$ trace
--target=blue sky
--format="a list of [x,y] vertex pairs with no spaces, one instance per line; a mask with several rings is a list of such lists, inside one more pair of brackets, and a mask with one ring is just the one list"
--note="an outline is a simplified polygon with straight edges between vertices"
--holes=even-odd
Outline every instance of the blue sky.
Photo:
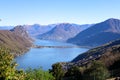
[[36,24],[36,23],[44,25],[56,23],[64,23],[62,22],[71,23],[83,24],[92,23],[97,23],[105,20],[109,18],[116,18],[120,19],[120,0],[0,0],[0,19],[2,19],[2,21],[0,21],[0,26],[7,25],[15,25],[32,24]]

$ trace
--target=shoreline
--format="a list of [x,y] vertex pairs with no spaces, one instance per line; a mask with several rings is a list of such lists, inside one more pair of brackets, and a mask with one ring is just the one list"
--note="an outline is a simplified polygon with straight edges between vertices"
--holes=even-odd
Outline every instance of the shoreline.
[[33,45],[32,48],[84,48],[91,49],[93,47],[83,46],[43,46],[37,45]]

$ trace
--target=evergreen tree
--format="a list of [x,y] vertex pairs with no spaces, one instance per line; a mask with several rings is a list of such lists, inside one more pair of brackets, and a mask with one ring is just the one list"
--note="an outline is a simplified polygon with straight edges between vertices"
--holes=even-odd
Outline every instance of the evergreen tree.
[[82,76],[81,67],[75,66],[74,66],[69,69],[68,70],[65,75],[65,78],[68,80],[82,80]]
[[52,65],[52,70],[50,71],[56,79],[57,80],[62,80],[63,77],[65,73],[63,69],[61,64],[59,63],[55,63],[57,64]]

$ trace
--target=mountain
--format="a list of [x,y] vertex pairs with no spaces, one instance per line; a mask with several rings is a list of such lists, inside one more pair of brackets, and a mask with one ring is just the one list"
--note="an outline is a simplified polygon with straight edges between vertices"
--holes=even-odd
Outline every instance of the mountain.
[[45,25],[33,24],[35,25],[24,25],[24,27],[30,36],[35,37],[38,35],[39,35],[51,30],[53,27],[54,29],[55,24]]
[[75,58],[72,62],[77,62],[81,63],[82,62],[83,63],[88,61],[89,62],[93,60],[100,60],[104,62],[107,66],[110,66],[115,60],[120,59],[120,39],[118,40],[116,40],[112,42],[110,42],[106,44],[96,48],[91,49],[88,51],[82,54],[81,54]]
[[17,26],[13,29],[11,30],[0,30],[0,45],[1,47],[5,47],[9,49],[14,56],[17,56],[29,50],[29,49],[32,45],[32,40],[29,39],[31,38],[29,38],[27,33],[26,32],[22,27],[23,26]]
[[111,18],[111,19],[106,20],[106,21],[99,23],[96,24],[81,32],[73,38],[69,39],[67,42],[76,44],[82,46],[90,46],[92,47],[99,46],[113,40],[119,39],[120,37],[120,20]]
[[70,68],[75,66],[80,67],[89,68],[89,67],[93,61],[99,61],[103,63],[108,69],[111,74],[111,75],[115,77],[115,76],[119,76],[120,74],[120,39],[118,40],[116,40],[112,42],[110,42],[99,47],[91,49],[86,52],[79,55],[74,59],[70,62],[65,62],[67,63],[63,62],[59,64],[62,64],[63,68],[63,69],[67,70],[70,69]]
[[51,30],[41,35],[38,35],[39,40],[40,39],[47,40],[60,41],[66,41],[66,40],[75,36],[77,35],[75,34],[77,34],[83,30],[84,30],[90,26],[91,25],[81,25],[73,24],[65,23],[62,23],[58,24]]
[[24,27],[24,26],[19,25],[10,30],[11,31],[15,33],[17,35],[23,36],[22,37],[27,39],[31,41],[32,41],[32,40],[28,33]]
[[[52,69],[50,71],[54,73],[55,74],[59,73],[61,70],[62,76],[63,74],[62,79],[67,80],[118,80],[115,78],[119,76],[120,76],[120,39],[113,41],[103,45],[96,48],[91,49],[88,51],[77,56],[76,58],[69,62],[59,62],[52,65]],[[99,78],[101,77],[105,77],[106,74],[107,76],[106,79],[101,78],[101,79]],[[111,78],[111,77],[115,79],[107,79],[107,78]],[[100,75],[104,74],[103,75],[103,76]],[[92,75],[94,76],[91,76]]]

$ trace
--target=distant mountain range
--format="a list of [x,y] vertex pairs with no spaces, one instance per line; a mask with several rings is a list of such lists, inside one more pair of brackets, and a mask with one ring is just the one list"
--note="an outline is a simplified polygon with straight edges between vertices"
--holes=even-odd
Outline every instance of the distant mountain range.
[[88,25],[81,25],[66,23],[54,24],[43,26],[38,24],[30,25],[24,25],[24,27],[32,37],[33,37],[44,40],[61,41],[67,42],[70,43],[76,44],[80,46],[94,47],[99,46],[108,42],[111,41],[115,40],[120,38],[120,20],[118,19],[111,18],[107,20],[99,23]]
[[101,45],[107,43],[107,42],[115,40],[120,38],[120,20],[111,18],[112,19],[109,19],[103,22],[99,23],[96,24],[81,32],[74,37],[68,40],[67,42],[76,44],[82,46],[89,46],[93,47]]
[[84,30],[90,26],[91,25],[81,25],[66,23],[60,23],[62,24],[57,24],[54,28],[47,32],[43,34],[37,36],[37,38],[45,40],[61,41],[65,41],[69,39],[70,38],[74,37],[75,36],[80,32]]
[[54,28],[55,24],[45,25],[33,24],[35,25],[23,25],[23,26],[29,34],[30,36],[35,37],[49,31],[53,28]]
[[[102,45],[109,42],[120,38],[120,20],[118,19],[111,18],[107,20],[99,23],[93,24],[80,25],[67,23],[52,24],[48,25],[41,25],[37,24],[31,25],[25,25],[21,26],[24,27],[24,28],[30,36],[36,38],[44,40],[61,41],[67,42],[70,43],[76,44],[80,46],[94,47]],[[12,28],[13,27],[9,27],[5,26],[7,27],[0,27],[1,30],[4,30]]]

